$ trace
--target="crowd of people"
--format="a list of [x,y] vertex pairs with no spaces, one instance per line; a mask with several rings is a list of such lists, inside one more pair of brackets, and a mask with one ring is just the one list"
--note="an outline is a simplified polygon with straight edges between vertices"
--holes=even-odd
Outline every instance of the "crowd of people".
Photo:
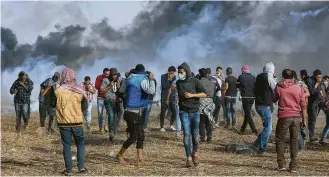
[[[233,76],[233,69],[229,67],[226,71],[226,77],[224,77],[223,70],[220,66],[216,68],[216,74],[212,75],[210,68],[201,68],[195,77],[188,64],[184,63],[177,67],[170,66],[167,73],[161,75],[161,107],[159,131],[163,132],[167,131],[164,122],[166,114],[169,108],[171,114],[169,130],[173,131],[179,136],[184,135],[183,139],[186,155],[186,167],[198,166],[199,162],[198,148],[199,144],[204,142],[211,143],[213,130],[223,124],[226,129],[236,128],[236,103],[238,99],[242,102],[244,121],[238,132],[243,135],[248,125],[257,138],[251,147],[257,154],[262,155],[265,151],[272,131],[274,104],[278,104],[278,120],[275,133],[278,169],[281,171],[286,170],[284,154],[284,140],[288,129],[290,133],[291,162],[289,168],[292,173],[297,171],[297,154],[305,150],[305,140],[312,142],[318,141],[315,132],[315,126],[319,111],[323,110],[326,116],[326,123],[319,143],[325,146],[329,128],[329,101],[328,76],[322,76],[321,70],[314,70],[313,75],[309,77],[306,70],[300,70],[300,80],[297,79],[297,73],[291,69],[282,70],[282,79],[278,82],[273,62],[266,63],[261,74],[253,76],[248,66],[243,66],[238,77]],[[116,157],[120,163],[124,163],[124,153],[132,144],[136,142],[138,165],[143,165],[143,149],[145,136],[144,132],[148,131],[148,127],[152,105],[156,92],[157,83],[152,72],[147,72],[142,64],[138,64],[122,77],[116,68],[105,68],[102,74],[97,77],[94,85],[90,77],[86,76],[81,84],[77,82],[75,72],[69,68],[65,68],[62,74],[58,72],[40,84],[39,106],[40,120],[40,127],[45,127],[45,121],[48,116],[48,124],[47,129],[50,133],[54,131],[54,121],[59,129],[62,141],[65,166],[64,175],[70,174],[72,170],[72,156],[71,151],[72,135],[77,147],[77,157],[79,172],[83,173],[87,172],[84,163],[85,153],[83,124],[89,134],[91,129],[91,116],[93,96],[97,94],[98,129],[100,133],[108,132],[109,141],[115,141],[117,133],[121,126],[121,119],[126,120],[128,137]],[[30,115],[30,98],[33,87],[33,82],[25,72],[21,71],[10,89],[10,93],[14,95],[16,118],[16,131],[21,132],[27,128]],[[252,109],[254,103],[257,112],[261,118],[263,124],[261,128],[257,129],[253,120]],[[219,114],[222,108],[224,119],[221,123]],[[104,107],[107,117],[103,118]],[[21,118],[25,122],[21,127]],[[238,98],[238,90],[241,96]]]

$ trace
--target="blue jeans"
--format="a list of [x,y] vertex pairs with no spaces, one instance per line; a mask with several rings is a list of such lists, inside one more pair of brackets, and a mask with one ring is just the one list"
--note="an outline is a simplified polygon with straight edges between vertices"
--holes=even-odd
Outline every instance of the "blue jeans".
[[83,114],[84,114],[84,117],[86,122],[86,126],[89,127],[90,127],[91,121],[91,116],[92,106],[92,102],[89,102],[88,104],[88,108],[85,110]]
[[179,106],[180,105],[176,104],[176,111],[177,109],[176,113],[177,111],[176,118],[176,132],[181,132],[182,128],[182,126],[179,113]]
[[98,116],[98,120],[99,128],[102,129],[103,127],[103,122],[106,126],[107,123],[107,121],[106,118],[104,123],[103,121],[103,116],[104,104],[104,100],[102,99],[97,99],[97,104]]
[[21,121],[23,118],[24,124],[25,125],[29,124],[28,123],[28,103],[15,103],[14,106],[15,104],[16,120],[16,131],[20,130],[21,125]]
[[153,101],[150,101],[147,106],[145,110],[144,115],[145,116],[144,119],[144,124],[143,128],[146,129],[148,125],[150,118],[150,114],[152,107],[152,105]]
[[321,137],[321,141],[325,141],[326,137],[327,138],[329,131],[329,114],[326,114],[326,124],[323,130],[323,132]]
[[236,122],[236,98],[225,98],[225,102],[226,114],[226,121],[227,125],[230,125],[230,114],[231,112],[232,120],[232,126],[235,126]]
[[84,168],[85,158],[85,152],[84,135],[83,128],[81,127],[61,127],[59,128],[63,147],[63,153],[65,165],[66,170],[70,172],[72,171],[73,164],[72,161],[72,154],[71,150],[72,140],[72,136],[73,136],[77,149],[77,158],[78,166],[79,170]]
[[191,136],[192,134],[193,152],[198,152],[198,148],[199,140],[198,141],[199,131],[200,116],[199,112],[190,113],[182,111],[180,111],[180,118],[183,125],[184,137],[184,145],[187,157],[192,157],[191,146]]
[[[299,151],[304,151],[305,149],[305,141],[307,134],[307,127],[303,128],[301,126],[298,132],[298,143]],[[302,117],[302,113],[301,115],[300,121],[301,123],[303,119]],[[306,119],[307,121],[307,118]]]
[[106,100],[104,100],[104,105],[106,109],[108,116],[108,128],[110,133],[115,131],[116,127],[115,129],[115,124],[116,120],[114,119],[118,116],[115,116],[114,111],[116,107],[115,107],[116,105],[112,100],[108,99]]
[[262,132],[258,135],[258,137],[254,143],[254,144],[260,151],[264,152],[266,149],[268,141],[272,131],[272,112],[270,107],[268,106],[256,106],[256,110],[257,112],[260,116],[263,122],[263,128]]

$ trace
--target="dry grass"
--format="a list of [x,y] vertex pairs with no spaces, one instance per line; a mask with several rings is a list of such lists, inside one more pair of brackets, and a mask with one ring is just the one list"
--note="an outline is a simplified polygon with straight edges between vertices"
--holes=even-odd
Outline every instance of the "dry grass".
[[[116,143],[110,143],[106,134],[97,134],[97,117],[93,115],[93,128],[94,133],[86,136],[86,166],[89,171],[88,175],[123,175],[127,176],[140,175],[205,175],[292,175],[287,172],[278,172],[274,170],[276,166],[276,155],[273,143],[269,143],[269,154],[265,157],[251,157],[246,155],[230,154],[219,150],[222,145],[226,145],[234,143],[251,143],[256,137],[252,135],[248,135],[240,136],[235,132],[221,128],[215,130],[212,144],[200,144],[200,163],[199,167],[190,169],[184,168],[185,151],[183,145],[182,138],[176,139],[173,132],[160,133],[157,128],[159,123],[155,118],[156,111],[153,111],[152,119],[150,125],[151,131],[146,134],[145,149],[145,164],[143,168],[137,168],[136,163],[136,150],[133,145],[127,152],[125,157],[128,163],[125,165],[121,165],[115,160],[115,156],[126,137],[125,132],[120,132]],[[1,122],[2,129],[1,133],[1,175],[57,175],[64,169],[64,165],[62,153],[62,146],[60,142],[60,138],[58,134],[40,136],[36,131],[39,125],[39,119],[37,114],[33,114],[27,131],[21,134],[14,133],[14,120],[12,115],[2,115]],[[308,151],[299,156],[299,172],[295,175],[329,175],[329,158],[328,147],[321,147],[315,144],[307,144]],[[317,132],[320,133],[324,125],[324,121],[322,117],[318,122]],[[260,118],[256,117],[257,127],[260,127]],[[73,146],[71,151],[76,152],[76,148]],[[242,122],[241,115],[238,122]],[[290,156],[286,154],[287,159]]]

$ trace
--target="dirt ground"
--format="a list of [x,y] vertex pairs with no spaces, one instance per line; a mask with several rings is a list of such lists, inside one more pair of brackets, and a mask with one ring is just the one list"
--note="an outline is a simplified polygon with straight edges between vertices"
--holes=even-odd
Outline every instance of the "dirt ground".
[[[241,136],[232,130],[227,130],[222,127],[215,129],[212,144],[201,144],[199,149],[200,159],[200,164],[198,167],[188,168],[184,168],[185,153],[182,138],[176,138],[174,132],[159,132],[158,110],[155,108],[151,114],[150,130],[146,135],[146,140],[144,146],[144,151],[145,164],[141,169],[136,166],[137,155],[136,150],[133,144],[124,157],[128,163],[124,165],[120,165],[116,160],[115,157],[126,137],[126,133],[121,130],[115,143],[109,142],[107,134],[99,134],[97,130],[97,123],[96,110],[93,111],[92,128],[92,134],[85,135],[86,155],[86,166],[89,171],[87,175],[109,175],[113,176],[122,175],[126,176],[169,175],[173,176],[224,175],[228,176],[235,175],[263,176],[268,175],[274,176],[283,175],[308,175],[317,176],[329,174],[329,148],[321,146],[317,143],[311,144],[307,143],[307,151],[298,157],[298,174],[293,174],[286,172],[279,172],[274,169],[277,167],[276,160],[275,145],[273,141],[274,130],[268,148],[268,154],[263,157],[253,157],[245,155],[223,152],[223,146],[236,143],[241,144],[247,144],[252,142],[256,137],[247,129],[250,134]],[[15,123],[13,114],[9,115],[2,115],[1,120],[1,175],[21,176],[46,175],[59,175],[64,168],[64,164],[62,152],[62,148],[59,133],[42,135],[37,131],[39,124],[39,118],[38,114],[32,114],[29,127],[24,133],[18,134],[14,132]],[[316,132],[319,137],[325,123],[323,117],[318,119]],[[261,128],[261,122],[259,117],[254,117],[257,127]],[[238,127],[241,127],[242,116],[238,115]],[[71,147],[74,155],[76,151],[75,146]],[[125,130],[125,122],[123,122],[122,130]],[[287,152],[286,157],[289,163],[289,155]],[[167,127],[170,121],[165,121]],[[274,128],[276,124],[276,119],[274,119]],[[76,162],[74,162],[76,172]]]

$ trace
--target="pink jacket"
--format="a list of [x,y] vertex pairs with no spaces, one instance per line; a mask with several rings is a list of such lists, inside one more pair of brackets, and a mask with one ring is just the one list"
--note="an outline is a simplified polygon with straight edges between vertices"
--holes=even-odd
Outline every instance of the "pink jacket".
[[299,118],[300,116],[300,111],[306,109],[306,102],[303,89],[300,86],[296,85],[292,79],[282,79],[277,85],[273,94],[273,95],[272,99],[275,104],[278,100],[278,118],[289,118],[294,117]]

